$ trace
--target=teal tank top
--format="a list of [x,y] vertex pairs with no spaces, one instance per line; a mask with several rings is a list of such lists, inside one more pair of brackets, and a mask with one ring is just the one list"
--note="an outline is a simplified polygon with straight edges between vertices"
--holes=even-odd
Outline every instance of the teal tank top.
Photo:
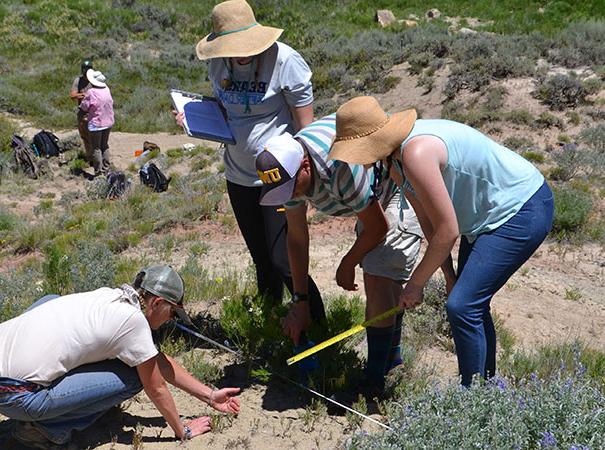
[[[425,135],[435,136],[443,141],[446,147],[448,156],[447,164],[442,171],[444,181],[456,213],[460,234],[466,236],[472,243],[478,235],[495,229],[516,214],[526,202],[544,184],[544,177],[533,165],[521,156],[492,140],[477,130],[463,124],[446,120],[425,120],[419,119],[401,146],[402,151],[406,143],[416,136]],[[409,187],[409,182],[404,183]]]

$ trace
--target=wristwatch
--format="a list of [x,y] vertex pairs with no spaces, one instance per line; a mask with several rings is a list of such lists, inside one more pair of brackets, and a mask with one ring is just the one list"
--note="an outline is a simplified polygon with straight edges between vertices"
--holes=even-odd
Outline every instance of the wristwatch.
[[297,293],[295,292],[292,297],[292,303],[296,304],[296,303],[309,301],[308,300],[308,294]]
[[182,439],[183,441],[192,439],[193,438],[193,434],[191,429],[188,426],[184,425],[183,430],[183,435]]

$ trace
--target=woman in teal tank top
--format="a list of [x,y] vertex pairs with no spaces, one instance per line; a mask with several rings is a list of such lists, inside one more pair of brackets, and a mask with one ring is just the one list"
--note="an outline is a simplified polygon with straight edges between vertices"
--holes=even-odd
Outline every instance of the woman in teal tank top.
[[[551,229],[554,209],[552,193],[539,171],[525,159],[472,128],[460,123],[444,120],[416,120],[416,112],[412,110],[387,115],[373,97],[358,97],[340,106],[336,116],[336,135],[329,158],[357,164],[387,164],[393,178],[404,187],[405,197],[415,210],[428,243],[425,255],[415,269],[400,298],[400,307],[407,309],[422,303],[423,287],[440,266],[445,276],[448,298],[446,307],[455,342],[462,384],[469,386],[475,373],[487,378],[494,375],[496,367],[496,338],[490,307],[492,297],[535,251]],[[451,252],[459,236],[460,242],[457,271],[453,269]]]

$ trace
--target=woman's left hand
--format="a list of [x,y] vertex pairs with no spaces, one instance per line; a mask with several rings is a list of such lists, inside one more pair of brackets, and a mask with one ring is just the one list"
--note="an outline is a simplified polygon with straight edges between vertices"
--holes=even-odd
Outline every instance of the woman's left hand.
[[410,309],[422,303],[423,299],[423,286],[418,286],[408,283],[404,288],[399,298],[399,304],[400,308],[405,309]]
[[210,397],[209,405],[218,411],[235,415],[239,414],[240,406],[239,399],[235,396],[240,392],[240,388],[224,388],[222,389],[213,391]]

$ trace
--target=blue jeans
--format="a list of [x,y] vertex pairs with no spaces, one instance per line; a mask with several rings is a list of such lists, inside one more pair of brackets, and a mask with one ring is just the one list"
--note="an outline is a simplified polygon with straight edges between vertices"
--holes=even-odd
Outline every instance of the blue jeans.
[[[58,444],[62,444],[70,440],[72,431],[85,429],[112,407],[132,397],[143,389],[136,368],[132,368],[118,360],[107,360],[77,367],[56,380],[48,387],[39,386],[36,390],[30,390],[32,385],[22,380],[0,377],[0,386],[9,386],[18,389],[24,388],[22,392],[3,392],[0,388],[0,414],[21,421],[34,422],[39,430],[49,439]],[[45,296],[30,307],[34,308],[57,296]]]
[[554,205],[552,192],[546,183],[528,200],[517,214],[496,229],[480,235],[472,244],[463,235],[461,239],[458,262],[458,279],[447,301],[446,308],[454,339],[462,385],[470,385],[474,374],[478,373],[485,378],[493,376],[496,369],[496,339],[495,330],[490,310],[490,303],[493,296],[506,282],[529,258],[544,240],[551,229],[554,211]]

